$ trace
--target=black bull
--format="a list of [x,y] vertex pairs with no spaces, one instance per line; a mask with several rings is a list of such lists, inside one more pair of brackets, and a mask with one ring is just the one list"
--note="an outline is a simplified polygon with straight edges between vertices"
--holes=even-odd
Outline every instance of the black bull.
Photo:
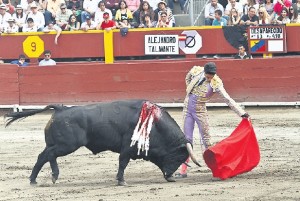
[[165,111],[161,109],[161,118],[153,124],[150,136],[150,147],[147,157],[144,152],[137,156],[137,145],[130,147],[131,139],[134,129],[138,121],[142,106],[146,102],[142,100],[131,100],[129,101],[120,101],[82,106],[66,107],[58,105],[49,105],[43,109],[21,112],[10,113],[5,116],[7,118],[6,127],[18,119],[33,115],[51,109],[55,110],[45,129],[45,134],[46,148],[40,153],[30,176],[30,184],[36,184],[36,179],[39,172],[45,163],[49,162],[52,170],[52,178],[53,184],[58,179],[59,171],[56,159],[58,157],[67,155],[84,146],[93,152],[93,154],[108,150],[119,153],[119,167],[117,175],[118,185],[125,185],[124,174],[125,169],[131,159],[140,159],[149,160],[159,167],[167,181],[174,181],[172,175],[185,160],[189,157],[189,152],[193,161],[198,165],[192,153],[191,147],[180,128],[173,118]]

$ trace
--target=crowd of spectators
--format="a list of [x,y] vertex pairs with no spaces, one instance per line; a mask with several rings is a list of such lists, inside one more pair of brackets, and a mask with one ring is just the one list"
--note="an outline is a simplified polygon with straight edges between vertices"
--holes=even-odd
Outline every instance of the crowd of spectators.
[[211,0],[205,7],[205,25],[209,26],[210,25],[228,26],[241,25],[258,25],[277,24],[300,23],[300,16],[298,15],[300,12],[300,0],[238,0],[228,0],[228,2],[218,2],[218,0]]
[[[94,30],[121,28],[123,27],[132,28],[143,27],[147,28],[154,27],[171,27],[175,26],[175,19],[171,8],[169,8],[167,2],[162,0],[150,0],[146,1],[140,0],[59,0],[20,0],[19,4],[15,6],[9,1],[13,0],[0,0],[0,33],[34,32],[43,32],[55,31],[58,33],[55,42],[57,44],[57,39],[61,31]],[[180,0],[180,5],[181,5],[184,0]],[[173,2],[173,0],[168,2]]]

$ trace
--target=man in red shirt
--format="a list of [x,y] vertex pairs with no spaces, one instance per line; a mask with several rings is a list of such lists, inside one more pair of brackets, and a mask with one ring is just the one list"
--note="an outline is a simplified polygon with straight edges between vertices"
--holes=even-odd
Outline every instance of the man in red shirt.
[[102,30],[106,30],[108,31],[114,29],[116,29],[116,25],[115,21],[109,19],[109,13],[105,12],[103,15],[103,19],[105,20],[101,23],[101,28]]

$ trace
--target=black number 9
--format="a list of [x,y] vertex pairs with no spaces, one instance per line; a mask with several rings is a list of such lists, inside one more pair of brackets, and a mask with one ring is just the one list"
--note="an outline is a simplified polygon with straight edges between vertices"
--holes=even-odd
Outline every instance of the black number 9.
[[30,49],[34,52],[35,52],[37,47],[36,48],[36,44],[37,43],[33,42],[31,44],[32,49]]

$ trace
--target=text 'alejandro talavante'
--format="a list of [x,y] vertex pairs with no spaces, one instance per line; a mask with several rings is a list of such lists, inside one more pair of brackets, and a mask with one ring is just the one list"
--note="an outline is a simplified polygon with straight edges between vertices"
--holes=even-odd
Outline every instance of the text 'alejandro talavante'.
[[176,37],[172,37],[158,36],[152,36],[154,37],[149,37],[148,39],[148,43],[175,43],[177,42]]

